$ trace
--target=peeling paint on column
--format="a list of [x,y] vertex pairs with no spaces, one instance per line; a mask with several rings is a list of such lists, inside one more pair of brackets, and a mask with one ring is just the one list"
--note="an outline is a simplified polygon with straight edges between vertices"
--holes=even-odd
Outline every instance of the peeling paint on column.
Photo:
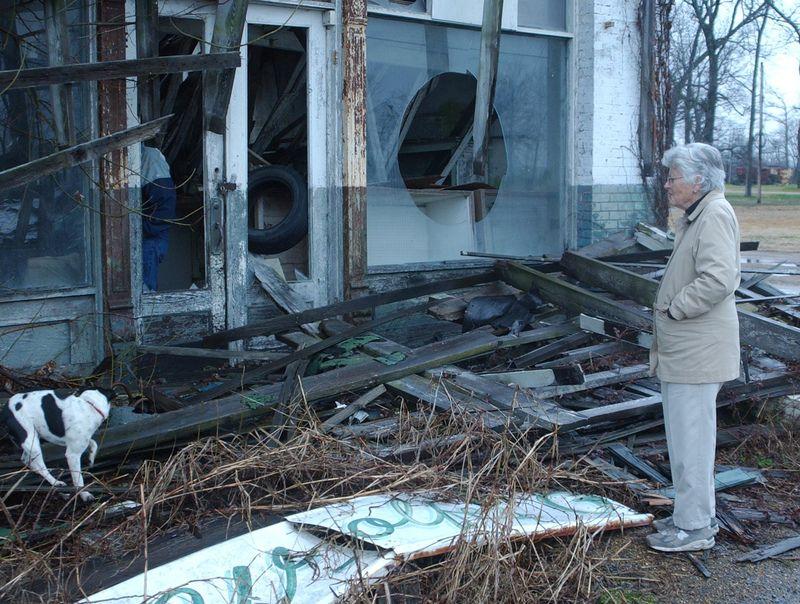
[[366,176],[367,172],[366,151],[366,39],[367,9],[366,0],[351,0],[342,4],[343,18],[343,191],[345,298],[353,297],[353,291],[363,287],[362,281],[366,271],[367,254],[366,239]]

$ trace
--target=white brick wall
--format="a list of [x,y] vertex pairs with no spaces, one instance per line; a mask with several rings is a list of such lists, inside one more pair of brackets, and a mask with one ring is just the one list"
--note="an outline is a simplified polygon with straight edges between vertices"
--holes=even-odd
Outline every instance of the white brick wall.
[[[593,184],[600,185],[641,184],[641,179],[636,154],[639,105],[639,34],[637,22],[637,0],[595,0],[594,5],[594,79],[593,94],[594,100],[593,141]],[[579,11],[590,3],[578,3]]]

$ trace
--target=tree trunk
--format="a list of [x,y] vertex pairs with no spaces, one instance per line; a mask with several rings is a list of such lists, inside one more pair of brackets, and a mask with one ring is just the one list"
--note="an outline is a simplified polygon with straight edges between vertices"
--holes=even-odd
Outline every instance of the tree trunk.
[[766,13],[759,28],[755,51],[755,59],[752,79],[749,127],[745,181],[745,197],[752,197],[752,179],[751,175],[753,160],[754,130],[755,126],[757,89],[758,69],[759,64],[762,38],[767,20],[767,15]]
[[710,144],[714,144],[714,139],[715,117],[718,97],[719,73],[718,57],[713,40],[713,32],[711,33],[712,39],[707,39],[707,47],[709,48],[708,65],[708,90],[702,107],[703,111],[703,127],[700,141]]

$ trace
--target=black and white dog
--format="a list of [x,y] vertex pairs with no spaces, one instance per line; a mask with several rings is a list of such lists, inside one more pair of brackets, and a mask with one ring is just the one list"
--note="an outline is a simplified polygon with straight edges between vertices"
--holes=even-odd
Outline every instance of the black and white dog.
[[[93,465],[98,445],[92,438],[93,434],[108,417],[110,409],[109,398],[99,390],[91,389],[73,393],[49,390],[36,391],[12,396],[3,412],[3,416],[12,437],[22,449],[22,462],[54,486],[66,486],[64,482],[55,479],[45,465],[40,444],[40,437],[49,442],[66,447],[65,456],[74,486],[80,491],[84,485],[81,469],[81,454],[89,448],[89,466]],[[80,496],[83,501],[90,501],[95,498],[89,492],[81,491]]]

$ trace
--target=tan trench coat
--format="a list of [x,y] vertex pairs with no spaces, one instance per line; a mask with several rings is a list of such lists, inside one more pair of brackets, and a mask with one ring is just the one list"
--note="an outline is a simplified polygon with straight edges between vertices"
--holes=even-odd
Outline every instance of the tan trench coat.
[[[675,244],[657,293],[654,308],[654,336],[650,356],[651,374],[657,375],[662,381],[692,384],[725,382],[737,378],[740,373],[739,323],[733,295],[740,282],[740,233],[735,213],[721,191],[715,190],[708,193],[690,215],[681,217],[676,226]],[[674,318],[668,316],[667,309]]]

